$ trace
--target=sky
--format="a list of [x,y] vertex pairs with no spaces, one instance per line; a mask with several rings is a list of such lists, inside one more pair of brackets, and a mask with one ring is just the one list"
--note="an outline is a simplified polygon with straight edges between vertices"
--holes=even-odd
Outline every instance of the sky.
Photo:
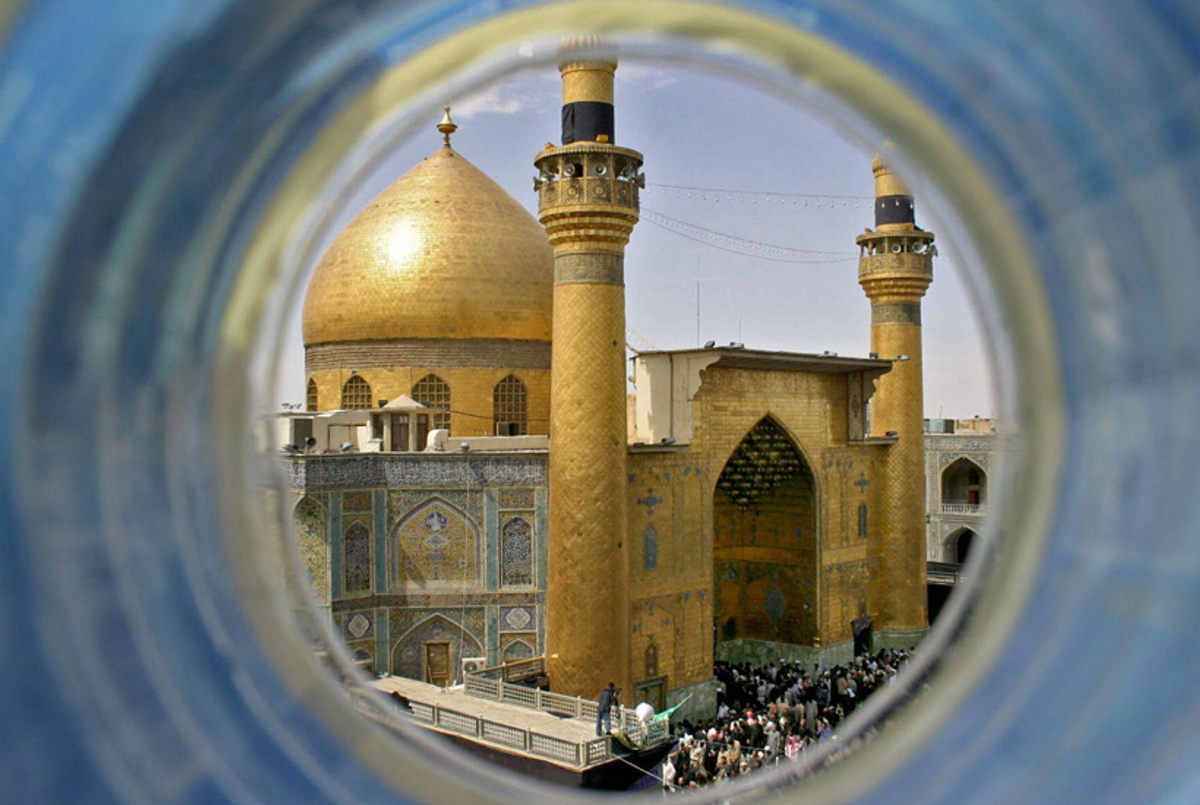
[[[623,61],[616,74],[616,143],[643,152],[647,186],[641,197],[643,218],[632,234],[625,260],[627,321],[643,348],[678,349],[737,341],[749,348],[867,357],[870,347],[870,306],[857,281],[856,235],[872,225],[872,150],[825,112],[788,103],[758,87],[700,69]],[[466,97],[449,100],[458,130],[451,139],[455,149],[497,182],[536,216],[532,160],[547,142],[560,140],[561,83],[555,68],[543,68],[510,76]],[[943,238],[931,286],[922,304],[925,416],[953,418],[989,417],[995,412],[988,353],[958,259]],[[440,113],[376,166],[339,211],[327,241],[379,192],[441,146]],[[305,395],[299,303],[286,324],[288,336],[278,375],[276,402],[302,403]],[[797,263],[795,252],[745,247],[746,242],[847,256],[835,261]],[[917,197],[916,223],[939,234],[927,200]],[[687,228],[664,226],[662,216],[686,223]],[[725,192],[685,190],[679,187],[714,188]]]

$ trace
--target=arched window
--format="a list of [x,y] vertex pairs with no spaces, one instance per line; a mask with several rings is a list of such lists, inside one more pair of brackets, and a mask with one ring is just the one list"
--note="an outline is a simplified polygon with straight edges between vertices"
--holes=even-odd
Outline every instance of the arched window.
[[415,401],[439,410],[432,415],[432,428],[437,429],[449,429],[450,419],[450,407],[451,401],[449,385],[441,378],[433,374],[429,374],[422,378],[412,387],[411,396]]
[[345,589],[347,593],[370,592],[370,532],[361,520],[355,520],[347,527],[344,537],[344,569]]
[[654,526],[650,524],[643,533],[643,570],[650,570],[656,569],[657,565],[658,545],[658,533]]
[[372,391],[370,385],[358,375],[354,373],[342,386],[341,408],[346,410],[353,409],[367,409],[372,407]]
[[306,406],[306,410],[310,412],[316,412],[318,409],[318,390],[315,380],[310,378],[307,383]]
[[493,402],[495,433],[499,435],[524,435],[528,434],[527,417],[527,390],[525,384],[513,375],[507,375],[494,387]]
[[533,584],[532,561],[532,535],[529,523],[522,518],[514,518],[505,523],[502,529],[501,560],[501,578],[503,586],[526,586]]

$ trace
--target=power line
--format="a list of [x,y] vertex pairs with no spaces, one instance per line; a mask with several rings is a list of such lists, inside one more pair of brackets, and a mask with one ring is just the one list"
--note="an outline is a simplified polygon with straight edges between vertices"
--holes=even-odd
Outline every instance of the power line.
[[695,198],[700,193],[700,200],[712,200],[719,203],[723,196],[726,201],[744,202],[749,197],[754,204],[760,198],[764,198],[766,203],[771,203],[773,198],[782,204],[791,201],[795,206],[804,201],[804,206],[809,206],[808,202],[814,202],[814,206],[821,207],[823,202],[830,207],[839,206],[834,202],[841,202],[840,206],[847,207],[852,203],[856,209],[864,202],[874,202],[875,197],[868,195],[854,195],[737,189],[678,185],[648,182],[646,188],[658,188],[662,196],[669,190],[675,191],[677,197]]
[[731,253],[776,262],[807,264],[821,264],[845,262],[858,258],[858,252],[832,252],[801,249],[746,239],[709,229],[668,216],[642,206],[641,218],[661,228],[698,243]]

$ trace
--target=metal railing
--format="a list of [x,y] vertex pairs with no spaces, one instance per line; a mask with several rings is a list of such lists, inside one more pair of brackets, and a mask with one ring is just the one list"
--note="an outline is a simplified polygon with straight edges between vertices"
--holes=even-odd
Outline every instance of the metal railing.
[[[416,722],[448,732],[578,768],[583,768],[605,762],[612,758],[611,739],[607,737],[576,741],[561,738],[439,706],[409,699],[408,705],[411,716]],[[386,724],[389,718],[364,697],[356,697],[359,709]]]
[[537,657],[526,660],[516,661],[496,666],[492,666],[469,672],[469,676],[483,677],[489,679],[496,679],[511,682],[536,677],[545,673],[545,664],[544,657]]
[[[584,720],[594,724],[598,717],[598,702],[514,684],[499,678],[488,678],[488,674],[498,669],[483,669],[466,675],[465,690],[468,695],[528,708],[561,716]],[[618,707],[612,714],[614,723],[624,728],[637,726],[636,714],[623,707]],[[490,676],[500,676],[493,672]]]
[[[524,727],[519,727],[426,702],[408,699],[408,715],[418,723],[479,741],[581,769],[608,762],[613,756],[611,735],[581,740],[559,738]],[[396,714],[391,704],[353,690],[348,692],[358,710],[388,728],[396,729]],[[632,720],[635,724],[625,728],[625,734],[636,743],[647,745],[666,737],[668,723],[653,723],[643,730],[632,712],[621,709],[624,721]],[[561,699],[571,698],[544,691],[519,689]],[[588,702],[592,707],[595,720],[595,702]],[[618,723],[617,714],[613,714],[613,723]]]
[[949,503],[942,503],[941,508],[942,514],[973,515],[987,515],[987,508],[986,504],[971,504]]
[[[508,673],[509,665],[486,668],[466,675],[465,690],[468,695],[528,708],[593,724],[598,721],[598,702],[592,700],[521,686],[505,681],[509,677],[527,678],[530,668],[536,668],[536,674],[544,673],[544,657],[512,664],[520,667],[516,673]],[[643,725],[632,710],[619,705],[611,714],[611,723],[621,729],[630,740],[638,745],[650,745],[668,736],[669,724],[664,721]]]

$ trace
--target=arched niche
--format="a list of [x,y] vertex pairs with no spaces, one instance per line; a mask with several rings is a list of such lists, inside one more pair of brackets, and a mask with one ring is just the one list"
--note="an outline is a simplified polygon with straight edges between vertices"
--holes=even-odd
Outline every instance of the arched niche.
[[504,648],[502,658],[502,663],[511,663],[531,659],[536,656],[536,651],[533,645],[522,639],[516,639],[507,644]]
[[477,586],[480,582],[480,529],[467,514],[443,498],[433,497],[418,506],[400,520],[393,529],[391,540],[397,559],[392,575],[394,586]]
[[759,420],[732,451],[717,479],[713,499],[714,544],[715,622],[722,625],[722,639],[746,639],[811,645],[815,629],[812,606],[804,606],[815,598],[818,493],[816,476],[796,441],[770,414]]
[[987,472],[969,458],[962,457],[949,464],[941,474],[941,502],[943,506],[958,507],[967,507],[967,510],[977,509],[987,505]]
[[441,686],[450,685],[461,679],[462,658],[485,657],[481,640],[466,627],[439,613],[423,620],[406,631],[392,647],[391,673]]
[[329,544],[325,510],[311,497],[303,497],[293,509],[293,524],[297,549],[310,586],[316,600],[323,605],[329,605]]
[[503,587],[527,587],[534,584],[534,546],[532,526],[525,517],[513,516],[506,520],[501,527],[500,542],[500,582]]
[[947,561],[961,564],[965,562],[972,548],[973,543],[978,535],[972,528],[964,527],[953,532],[945,539],[943,555],[947,557]]

